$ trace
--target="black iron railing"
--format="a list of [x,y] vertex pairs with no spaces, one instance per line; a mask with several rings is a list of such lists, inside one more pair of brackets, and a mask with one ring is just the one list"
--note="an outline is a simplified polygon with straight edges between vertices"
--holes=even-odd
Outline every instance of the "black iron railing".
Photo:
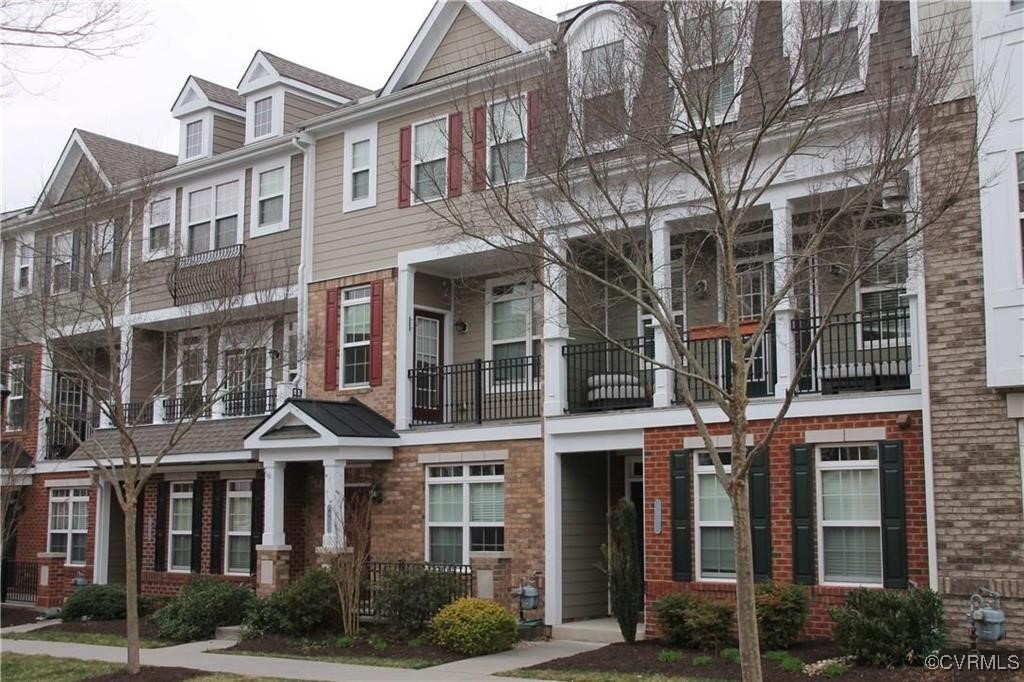
[[800,375],[798,392],[832,394],[851,391],[907,389],[910,385],[911,363],[910,317],[908,308],[901,307],[875,312],[860,312],[834,315],[829,318],[814,316],[797,317],[792,322],[796,362],[811,346],[816,329],[824,328],[808,364]]
[[467,363],[421,367],[410,370],[408,375],[412,385],[413,425],[471,423],[539,417],[542,392],[541,362],[539,355],[486,361],[478,360]]
[[38,566],[35,562],[25,561],[4,560],[0,566],[0,601],[5,603],[10,602],[35,603],[36,591],[38,583]]
[[[732,347],[729,339],[720,337],[695,339],[684,336],[690,352],[695,356],[696,364],[688,366],[691,373],[698,374],[697,365],[714,385],[731,392],[732,382]],[[751,361],[748,369],[747,388],[747,396],[753,398],[773,395],[777,376],[776,372],[774,324],[770,324],[765,330],[760,341],[747,355],[747,359]],[[678,376],[676,387],[676,403],[684,403],[682,382],[687,380],[694,402],[701,402],[713,400],[714,391],[708,383],[695,378]]]
[[561,351],[566,362],[568,412],[580,412],[649,407],[652,403],[655,364],[648,358],[653,358],[653,341],[649,338],[639,337],[621,340],[616,343],[605,341],[565,345]]
[[474,576],[472,566],[463,564],[451,564],[420,562],[392,561],[369,561],[366,566],[360,602],[360,614],[366,617],[387,618],[389,614],[381,607],[375,597],[379,591],[382,583],[390,573],[399,572],[427,571],[436,574],[447,576],[446,585],[450,591],[450,601],[460,598],[473,595]]
[[76,411],[68,412],[62,411],[46,418],[46,459],[65,459],[71,455],[78,446],[80,442],[84,442],[92,432],[93,428],[98,425],[98,416]]
[[164,422],[172,422],[195,417],[208,417],[212,414],[206,398],[202,396],[194,396],[186,397],[182,396],[180,397],[170,398],[163,400],[164,414]]
[[176,306],[240,294],[245,274],[245,244],[237,244],[218,249],[177,257],[167,277],[167,287]]
[[273,409],[275,405],[276,395],[276,389],[261,389],[257,390],[245,391],[229,390],[221,399],[224,416],[249,416],[265,414]]
[[140,425],[151,424],[153,421],[153,403],[149,402],[131,402],[122,404],[122,409],[126,423],[132,425]]

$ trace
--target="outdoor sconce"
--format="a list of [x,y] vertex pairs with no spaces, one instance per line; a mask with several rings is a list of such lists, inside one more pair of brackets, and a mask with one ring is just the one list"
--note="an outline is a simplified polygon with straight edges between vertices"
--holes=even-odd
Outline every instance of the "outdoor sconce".
[[897,427],[901,430],[905,430],[909,428],[913,425],[913,418],[910,414],[902,413],[897,416],[896,421]]
[[281,358],[282,354],[280,350],[274,349],[270,349],[269,354],[270,358],[276,360]]
[[383,500],[383,495],[380,483],[379,481],[374,481],[371,485],[369,491],[369,500],[375,504],[380,504]]
[[706,297],[709,287],[708,283],[706,279],[700,279],[695,282],[694,287],[694,295],[700,298]]
[[454,328],[455,332],[461,335],[468,332],[469,326],[467,322],[463,320],[458,320],[454,322]]

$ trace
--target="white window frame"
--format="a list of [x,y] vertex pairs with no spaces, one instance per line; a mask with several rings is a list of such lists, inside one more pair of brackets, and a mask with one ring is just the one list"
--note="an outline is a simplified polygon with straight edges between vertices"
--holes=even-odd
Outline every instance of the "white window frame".
[[[176,353],[176,384],[174,398],[182,401],[184,397],[183,387],[185,386],[183,356],[186,346],[184,339],[190,336],[198,337],[196,344],[202,351],[202,361],[204,368],[200,381],[191,381],[188,385],[199,384],[205,397],[208,372],[206,368],[209,352],[209,341],[206,329],[197,328],[178,332],[175,345]],[[184,410],[184,404],[181,409]]]
[[[265,391],[273,388],[273,361],[269,353],[273,347],[273,330],[269,327],[261,337],[261,345],[248,345],[232,342],[232,332],[230,327],[224,329],[219,336],[218,345],[217,384],[220,388],[221,397],[227,396],[230,392],[228,388],[226,374],[227,368],[226,353],[233,351],[248,351],[259,350],[264,353],[264,379],[263,384]],[[246,341],[251,341],[253,335],[246,334],[243,328],[238,334]],[[250,417],[254,415],[237,415],[244,417]]]
[[[526,93],[522,93],[505,99],[488,102],[486,110],[486,132],[487,136],[485,162],[486,180],[489,186],[504,186],[524,182],[528,174],[530,161],[529,156],[529,123],[528,100]],[[491,166],[493,155],[493,149],[498,143],[495,137],[495,131],[493,115],[493,108],[497,105],[506,104],[518,99],[521,103],[520,123],[522,138],[509,138],[502,143],[507,143],[521,140],[524,148],[524,170],[522,178],[507,179],[500,185],[494,182],[491,171]]]
[[[425,204],[445,199],[448,195],[448,179],[449,171],[448,167],[449,161],[448,147],[449,114],[420,121],[411,125],[410,146],[410,175],[409,179],[410,205]],[[445,142],[442,157],[430,159],[418,160],[415,153],[417,128],[436,123],[444,120],[443,131],[443,138]],[[445,169],[443,175],[443,182],[438,196],[421,201],[416,192],[416,170],[419,165],[436,162],[442,159],[445,163]]]
[[[153,260],[171,255],[175,238],[175,194],[167,194],[157,196],[148,202],[144,210],[142,247],[143,245],[143,255],[146,260]],[[168,226],[167,248],[153,248],[151,242],[151,228],[159,227],[165,224]],[[168,222],[152,223],[152,204],[168,200]]]
[[[265,97],[254,99],[253,108],[253,139],[259,139],[271,136],[274,130],[274,99],[271,94]],[[260,119],[262,113],[266,115],[266,119],[262,121]],[[261,105],[266,104],[264,111],[261,112]]]
[[[116,253],[114,241],[116,237],[116,226],[113,220],[96,223],[91,230],[90,256],[92,265],[89,269],[91,278],[93,283],[102,285],[109,284],[113,279],[113,274],[115,270],[115,261]],[[110,272],[106,280],[98,278],[99,267],[102,257],[109,254],[110,258]],[[108,229],[110,233],[106,234]]]
[[[700,514],[700,477],[711,475],[721,488],[721,483],[717,479],[714,465],[701,465],[700,460],[701,455],[711,456],[705,451],[695,451],[693,457],[693,489],[694,539],[694,548],[697,573],[697,580],[701,582],[732,583],[736,582],[735,569],[735,563],[732,576],[707,577],[703,575],[703,568],[701,560],[701,528],[734,528],[734,521],[727,522],[719,521],[702,521]],[[731,473],[731,464],[722,463],[726,473]],[[722,451],[718,455],[727,455],[730,453]]]
[[[430,528],[462,528],[462,564],[468,565],[472,556],[478,552],[471,551],[471,528],[491,528],[500,527],[507,530],[507,516],[503,513],[502,523],[470,521],[470,487],[476,483],[501,483],[503,487],[502,492],[503,506],[508,494],[505,485],[505,461],[489,461],[483,462],[426,465],[424,499],[424,556],[427,562],[431,562],[430,553]],[[462,520],[457,522],[445,521],[430,521],[430,487],[449,484],[462,486]],[[471,468],[476,466],[501,466],[502,474],[470,475]],[[438,476],[434,472],[444,469],[453,470],[458,468],[462,472],[453,476]],[[503,552],[508,551],[508,537],[503,539]]]
[[[815,447],[815,515],[817,550],[818,584],[823,585],[847,587],[874,587],[879,588],[883,586],[885,571],[885,558],[882,549],[883,538],[881,504],[881,477],[880,466],[881,448],[877,442],[846,442],[842,443],[822,444]],[[859,582],[841,582],[827,581],[825,578],[824,527],[850,528],[854,527],[879,528],[879,550],[881,558],[879,580],[871,583]],[[875,470],[878,474],[879,518],[876,522],[854,521],[836,521],[826,522],[823,518],[823,499],[822,472],[838,470]],[[836,462],[822,462],[821,453],[823,449],[834,448],[855,448],[858,447],[874,447],[877,457],[873,460],[842,461]]]
[[[55,487],[50,489],[48,504],[48,516],[46,546],[47,551],[51,551],[51,537],[56,534],[65,535],[65,566],[86,566],[88,561],[88,517],[89,489],[82,487]],[[85,558],[81,561],[73,561],[71,557],[73,538],[76,534],[86,536]],[[61,503],[66,504],[67,523],[65,528],[59,529],[54,529],[54,506]],[[73,527],[75,515],[74,509],[77,504],[84,504],[86,508],[85,519],[85,527],[77,529]]]
[[[188,530],[174,530],[174,508],[175,500],[189,499],[194,506],[195,502],[194,492],[197,481],[169,481],[167,529],[167,571],[177,573],[190,573],[192,567],[191,558],[191,541],[193,533],[192,522],[194,515],[194,510],[190,509]],[[190,560],[188,566],[183,567],[174,565],[174,554],[173,549],[175,536],[183,536],[188,538],[190,543]],[[180,490],[185,486],[189,486],[187,491]]]
[[[525,298],[531,301],[526,323],[527,335],[521,339],[502,339],[499,343],[514,343],[522,341],[526,346],[526,354],[522,357],[531,357],[534,342],[543,340],[543,318],[540,322],[540,329],[533,329],[532,299],[536,298],[543,307],[543,289],[538,283],[528,278],[503,277],[486,280],[485,311],[485,361],[494,361],[493,350],[495,342],[493,335],[493,303],[515,300]],[[530,363],[523,381],[496,381],[492,372],[492,380],[485,383],[485,392],[517,391],[532,385],[535,380],[533,376],[534,364]],[[495,287],[519,284],[527,284],[527,291],[525,295],[509,294],[494,296],[493,291]]]
[[[349,212],[376,206],[377,180],[377,168],[378,164],[377,153],[378,124],[373,122],[346,130],[344,134],[343,177],[343,213]],[[369,170],[368,189],[368,196],[360,199],[353,198],[351,189],[353,184],[351,180],[353,173],[365,169],[353,167],[353,144],[362,141],[369,141],[369,165],[365,170]]]
[[[73,231],[64,231],[53,235],[51,244],[52,245],[50,256],[50,281],[49,285],[51,295],[57,295],[67,293],[71,291],[71,284],[75,274],[73,269],[75,248]],[[62,265],[67,265],[68,269],[68,288],[57,289],[56,282],[55,272],[58,262]],[[64,257],[59,259],[57,245],[59,241],[63,241],[66,237],[69,250]]]
[[238,195],[236,233],[236,245],[244,244],[244,208],[245,186],[244,170],[240,172],[218,176],[203,182],[184,187],[182,198],[182,211],[183,215],[180,239],[180,247],[182,255],[192,255],[189,249],[189,239],[190,227],[193,223],[189,222],[191,197],[193,193],[207,189],[211,190],[211,203],[209,220],[210,224],[208,251],[214,250],[216,239],[216,222],[218,217],[223,218],[236,214],[228,213],[218,215],[217,210],[216,191],[218,186],[238,181]]
[[[863,339],[865,309],[863,303],[863,294],[888,292],[895,291],[900,299],[906,296],[907,280],[900,282],[894,281],[864,285],[863,276],[854,283],[855,297],[855,309],[859,317],[855,325],[857,350],[906,347],[909,342],[909,320],[901,331],[904,335],[891,338],[874,340],[867,340]],[[901,249],[905,250],[908,245],[902,244],[889,257],[899,257]],[[909,278],[909,256],[904,250],[903,254]],[[882,237],[874,240],[876,245],[886,238]]]
[[[232,568],[230,564],[230,541],[232,537],[246,537],[250,542],[250,555],[251,557],[252,526],[254,511],[252,504],[253,496],[251,479],[227,479],[225,483],[224,526],[224,545],[223,550],[224,562],[223,571],[225,575],[252,575],[252,565],[245,569]],[[230,527],[231,499],[249,499],[249,518],[250,530],[246,532],[240,531],[232,531]],[[233,490],[233,484],[248,483],[248,490]]]
[[[291,156],[286,156],[254,166],[252,170],[251,207],[249,233],[251,238],[256,238],[288,230],[290,225],[291,171]],[[261,199],[273,198],[279,195],[260,196],[260,187],[259,183],[261,174],[278,170],[282,170],[282,216],[280,222],[260,226],[259,221],[259,207]]]
[[[369,310],[369,322],[372,334],[373,317],[372,294],[372,286],[368,283],[344,288],[339,292],[339,326],[338,349],[339,388],[345,389],[369,387],[370,371],[369,367],[372,362],[369,348],[371,344],[370,337],[363,341],[345,342],[345,318],[347,309],[357,306],[366,305]],[[363,382],[345,383],[345,348],[367,347],[367,380]],[[358,290],[365,289],[367,296],[349,300],[345,300],[345,292]]]
[[[27,421],[27,392],[25,371],[27,364],[26,353],[19,353],[10,356],[7,365],[7,387],[10,392],[6,400],[4,427],[5,431],[12,432],[19,432],[25,429]],[[22,418],[22,424],[16,426],[11,424],[12,404],[21,400]],[[18,385],[11,379],[15,374],[16,368],[20,371]]]
[[[245,144],[250,144],[254,142],[265,140],[281,135],[283,131],[285,89],[279,85],[248,93],[246,97],[245,132]],[[271,113],[271,132],[259,136],[255,135],[255,105],[257,101],[261,101],[268,98],[272,98]]]
[[[212,111],[202,111],[193,115],[180,119],[179,146],[179,163],[184,163],[212,156],[212,139],[213,117]],[[188,126],[197,122],[201,123],[200,146],[198,153],[189,155],[188,142]]]
[[[14,262],[12,288],[14,298],[31,294],[33,286],[34,254],[34,233],[19,235],[14,241]],[[21,275],[22,271],[27,271],[27,286],[21,287]]]

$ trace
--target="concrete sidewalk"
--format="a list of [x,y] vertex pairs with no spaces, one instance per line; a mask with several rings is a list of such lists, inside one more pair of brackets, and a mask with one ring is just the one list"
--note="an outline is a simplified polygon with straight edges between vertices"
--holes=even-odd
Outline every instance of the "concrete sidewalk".
[[[307,680],[386,681],[420,681],[457,682],[494,679],[492,674],[531,665],[597,648],[595,644],[569,641],[525,642],[508,652],[458,661],[420,670],[367,666],[256,656],[232,655],[206,652],[232,646],[236,642],[223,640],[211,640],[155,649],[142,649],[142,665],[162,667],[187,667],[205,671],[237,674],[258,677],[273,677]],[[116,662],[124,662],[126,654],[125,648],[44,641],[18,640],[3,640],[1,649],[5,652]]]

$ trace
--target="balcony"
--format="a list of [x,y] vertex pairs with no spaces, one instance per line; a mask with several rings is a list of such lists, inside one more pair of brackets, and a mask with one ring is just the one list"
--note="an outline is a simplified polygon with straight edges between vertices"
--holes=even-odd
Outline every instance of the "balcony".
[[200,253],[177,257],[172,268],[167,277],[167,286],[174,303],[177,306],[240,295],[245,274],[245,244],[234,245]]
[[411,425],[479,424],[485,422],[536,418],[540,416],[542,387],[541,360],[538,355],[485,361],[480,359],[467,363],[419,367],[408,371],[408,377],[411,383],[412,409]]
[[60,460],[68,458],[78,446],[80,442],[84,442],[99,424],[99,414],[90,414],[84,411],[74,410],[65,411],[61,410],[59,414],[48,416],[45,421],[46,425],[45,458],[49,460]]
[[638,337],[620,340],[616,342],[602,341],[567,345],[562,348],[562,354],[565,359],[567,382],[567,404],[569,412],[587,412],[649,407],[652,405],[655,363],[649,360],[654,355],[653,340]]

